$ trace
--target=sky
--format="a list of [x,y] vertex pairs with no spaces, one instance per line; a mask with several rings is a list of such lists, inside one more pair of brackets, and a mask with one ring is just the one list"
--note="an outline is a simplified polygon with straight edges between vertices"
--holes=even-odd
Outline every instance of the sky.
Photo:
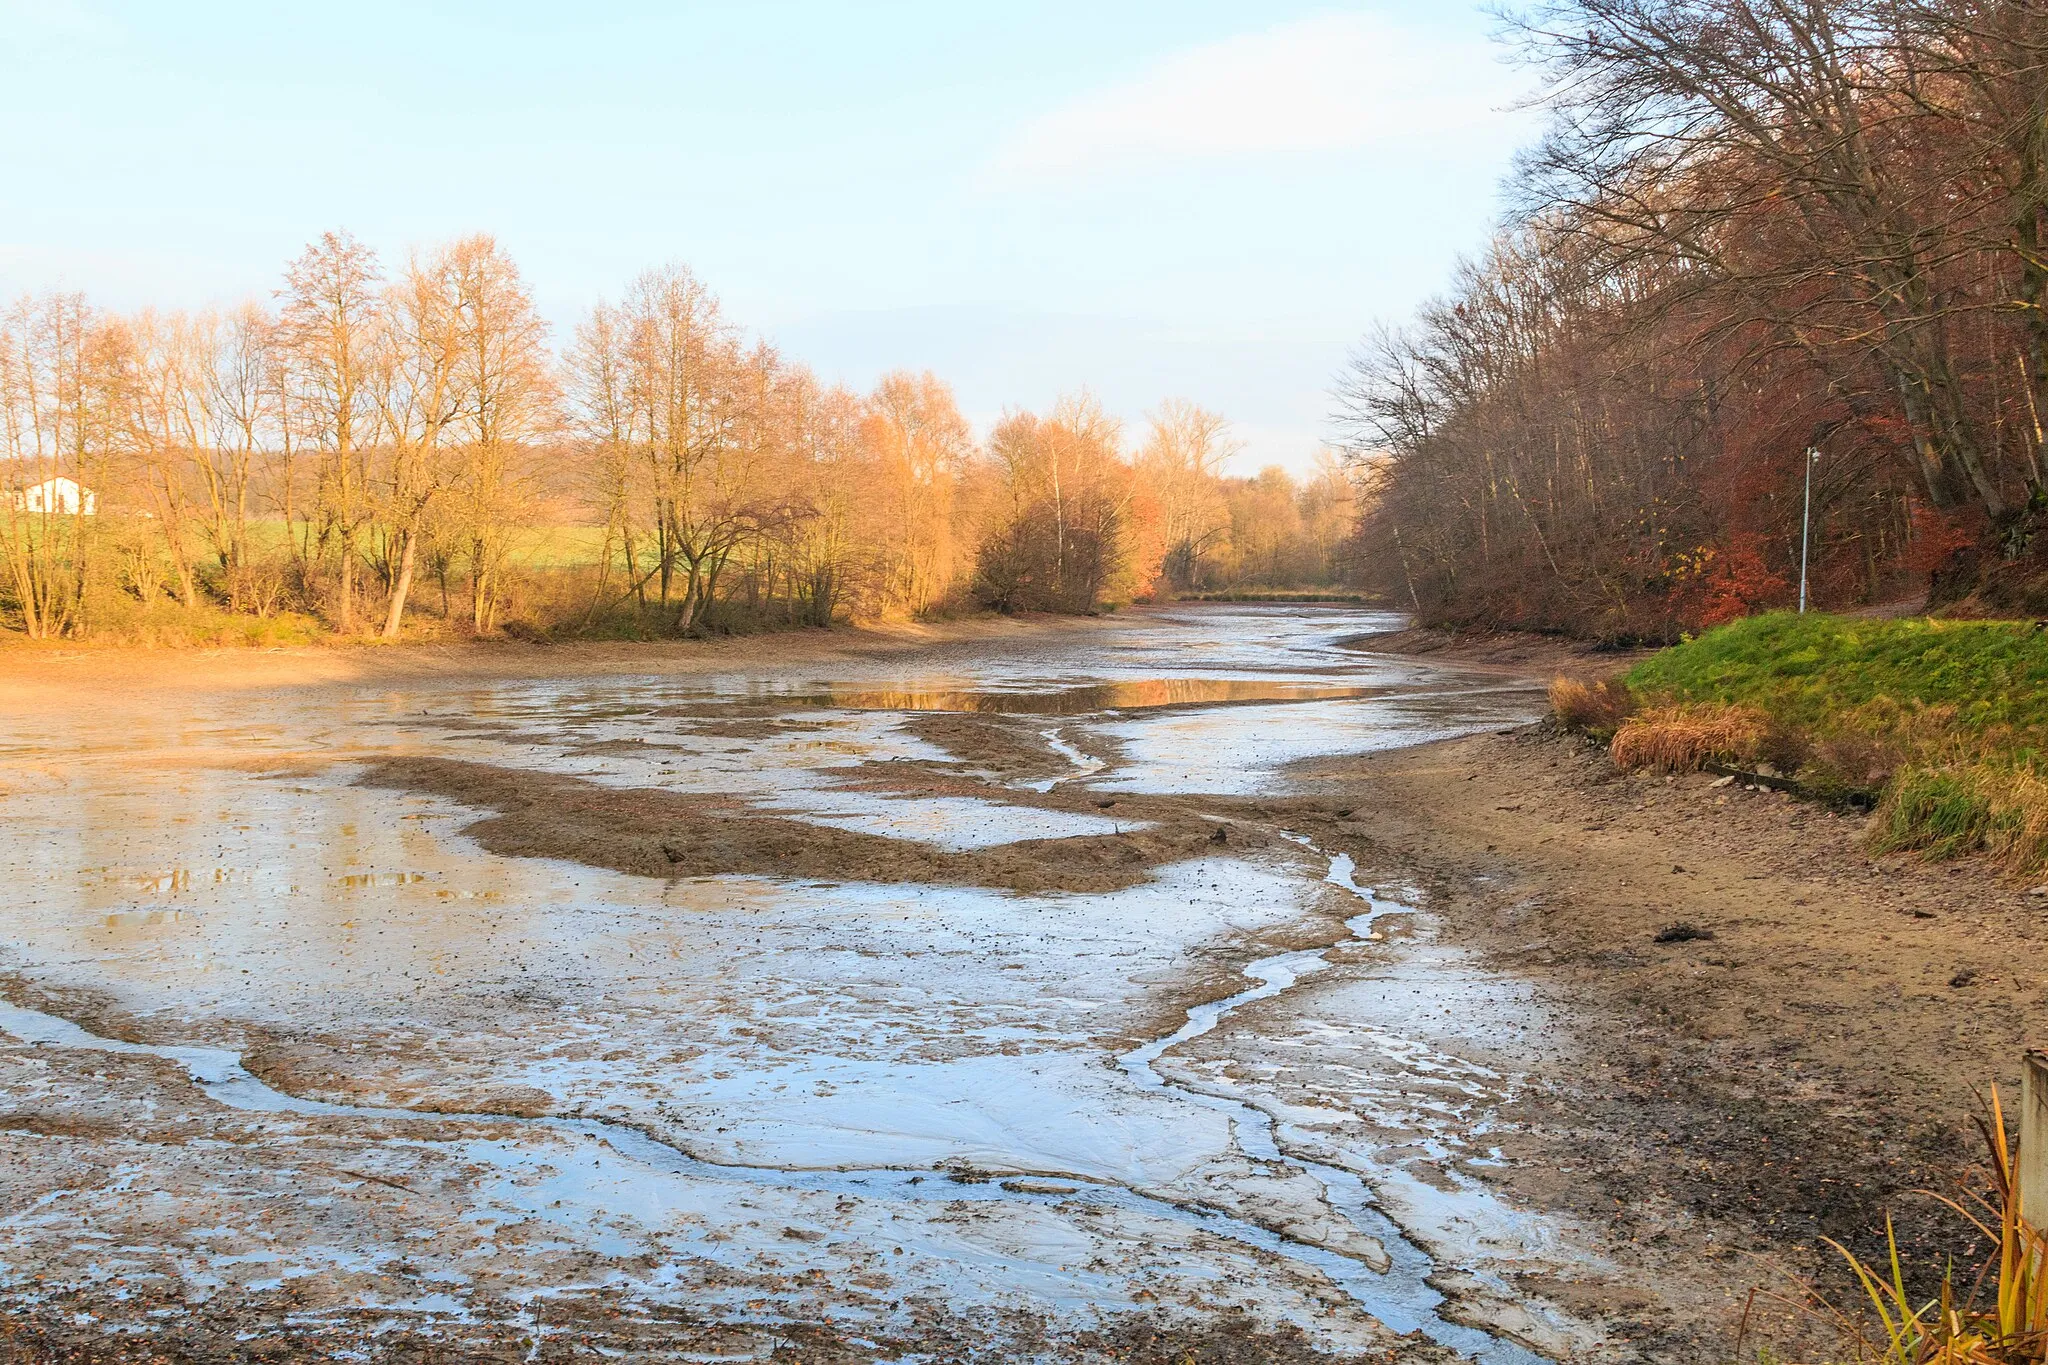
[[1485,11],[1453,0],[1321,5],[1274,0],[1046,0],[1042,3],[740,3],[204,3],[0,0],[0,294],[80,288],[107,307],[198,307],[269,295],[287,261],[323,230],[344,227],[396,262],[409,250],[473,231],[492,232],[519,263],[560,342],[588,307],[652,265],[684,262],[720,296],[728,316],[833,381],[863,388],[891,369],[935,370],[977,425],[1086,387],[1140,435],[1145,413],[1166,397],[1189,397],[1233,420],[1242,473],[1273,462],[1301,471],[1330,437],[1328,391],[1349,350],[1376,320],[1400,320],[1493,232],[1513,151],[1535,133],[1523,75],[1504,62]]

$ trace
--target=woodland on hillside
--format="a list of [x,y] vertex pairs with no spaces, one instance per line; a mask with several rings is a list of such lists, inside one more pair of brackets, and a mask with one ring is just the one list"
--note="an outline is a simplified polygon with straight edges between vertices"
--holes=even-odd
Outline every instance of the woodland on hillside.
[[976,610],[1088,612],[1140,597],[1254,586],[1325,586],[1340,579],[1355,518],[1351,481],[1332,459],[1302,482],[1275,468],[1249,479],[1222,473],[1237,448],[1224,419],[1183,399],[1161,402],[1137,442],[1085,392],[1040,413],[1009,411],[980,441],[937,376],[894,372],[864,395],[833,386],[728,320],[711,290],[680,266],[652,270],[588,313],[557,348],[514,261],[487,235],[414,254],[393,270],[348,234],[328,233],[290,264],[274,301],[215,313],[103,312],[75,293],[25,298],[0,315],[0,630],[36,638],[271,640],[363,635],[579,633],[643,637]]
[[2007,0],[1556,0],[1510,21],[1520,53],[1548,79],[1551,132],[1520,161],[1516,222],[1407,325],[1369,338],[1341,384],[1341,422],[1370,489],[1360,557],[1371,584],[1438,624],[1558,630],[1652,642],[1795,600],[1809,449],[1812,459],[1812,591],[1817,604],[1845,610],[1910,595],[1932,580],[1934,605],[2001,614],[2048,612],[2048,512],[2042,444],[2048,380],[2048,10]]

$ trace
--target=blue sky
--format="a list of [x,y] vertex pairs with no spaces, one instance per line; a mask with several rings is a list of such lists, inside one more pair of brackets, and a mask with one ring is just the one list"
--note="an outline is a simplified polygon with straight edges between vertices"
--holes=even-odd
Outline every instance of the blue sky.
[[0,0],[0,184],[0,292],[80,287],[111,306],[220,304],[269,291],[287,259],[323,228],[345,226],[394,260],[410,246],[490,230],[516,255],[560,336],[589,304],[653,263],[685,261],[721,295],[731,316],[833,379],[863,386],[893,367],[937,370],[978,422],[1086,385],[1135,425],[1160,397],[1187,396],[1229,414],[1248,448],[1239,463],[1305,465],[1326,433],[1327,388],[1347,349],[1376,318],[1398,318],[1442,284],[1456,255],[1483,244],[1499,211],[1499,182],[1534,121],[1512,108],[1524,82],[1500,60],[1479,7],[1403,0],[1357,6],[1136,0],[1025,4],[931,3],[231,4]]

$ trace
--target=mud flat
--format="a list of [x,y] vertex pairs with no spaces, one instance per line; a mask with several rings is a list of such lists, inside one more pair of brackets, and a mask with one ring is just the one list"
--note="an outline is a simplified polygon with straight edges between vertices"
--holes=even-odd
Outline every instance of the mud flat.
[[1750,1289],[1793,1295],[1809,1280],[1850,1304],[1855,1293],[1823,1236],[1881,1255],[1885,1212],[1895,1213],[1907,1262],[1929,1288],[1948,1257],[1963,1263],[1982,1250],[1957,1216],[1918,1192],[1983,1188],[1970,1121],[1990,1083],[2015,1096],[2019,1053],[2048,1032],[2048,900],[1974,862],[1935,864],[1865,852],[1864,818],[1706,777],[1619,776],[1599,748],[1534,727],[1300,766],[1297,781],[1358,813],[1329,839],[1372,867],[1407,870],[1432,912],[1438,936],[1481,970],[1525,983],[1571,1064],[1532,1068],[1516,1098],[1495,1113],[1503,1159],[1487,1176],[1512,1202],[1576,1218],[1619,1274],[1606,1284],[1559,1287],[1560,1297],[1647,1358],[1674,1361],[1728,1358],[1746,1316],[1750,1347],[1773,1339],[1787,1352],[1833,1350],[1811,1323]]
[[1369,854],[1377,818],[1302,766],[1519,724],[1540,704],[1520,680],[1344,650],[1338,641],[1396,623],[1348,608],[1215,607],[1155,612],[1061,636],[1043,631],[712,668],[269,679],[13,709],[1,724],[0,873],[15,890],[0,953],[0,1350],[18,1357],[945,1360],[1390,1360],[1627,1358],[1609,1328],[1621,1279],[1601,1211],[1533,1196],[1511,1176],[1523,1124],[1575,1058],[1553,1001],[1454,936],[1391,850]]

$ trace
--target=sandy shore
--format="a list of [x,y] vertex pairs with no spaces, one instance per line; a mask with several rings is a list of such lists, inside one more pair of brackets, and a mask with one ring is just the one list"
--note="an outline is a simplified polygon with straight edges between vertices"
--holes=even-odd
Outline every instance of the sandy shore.
[[1467,671],[1490,672],[1544,680],[1560,674],[1581,678],[1598,678],[1620,673],[1655,650],[1636,647],[1614,648],[1568,637],[1521,632],[1486,634],[1460,633],[1413,625],[1404,629],[1358,635],[1346,643],[1357,651],[1417,658]]
[[[1692,1362],[1732,1350],[1751,1288],[1796,1295],[1797,1279],[1815,1277],[1851,1301],[1827,1236],[1876,1254],[1890,1208],[1907,1252],[1925,1265],[1978,1254],[1960,1219],[1915,1190],[1953,1191],[1972,1176],[1978,1141],[1968,1125],[1990,1083],[2016,1098],[2019,1053],[2048,1027],[2045,900],[1975,864],[1872,857],[1862,850],[1863,819],[1701,777],[1618,776],[1601,748],[1534,727],[1317,765],[1315,771],[1371,820],[1355,826],[1362,863],[1408,870],[1426,886],[1452,940],[1477,948],[1491,967],[1532,981],[1567,1021],[1578,1074],[1545,1076],[1516,1114],[1498,1177],[1530,1205],[1573,1213],[1608,1230],[1607,1254],[1636,1289],[1581,1306],[1653,1359]],[[1798,1316],[1759,1300],[1749,1330],[1797,1338]],[[1658,941],[1681,924],[1706,936]]]

